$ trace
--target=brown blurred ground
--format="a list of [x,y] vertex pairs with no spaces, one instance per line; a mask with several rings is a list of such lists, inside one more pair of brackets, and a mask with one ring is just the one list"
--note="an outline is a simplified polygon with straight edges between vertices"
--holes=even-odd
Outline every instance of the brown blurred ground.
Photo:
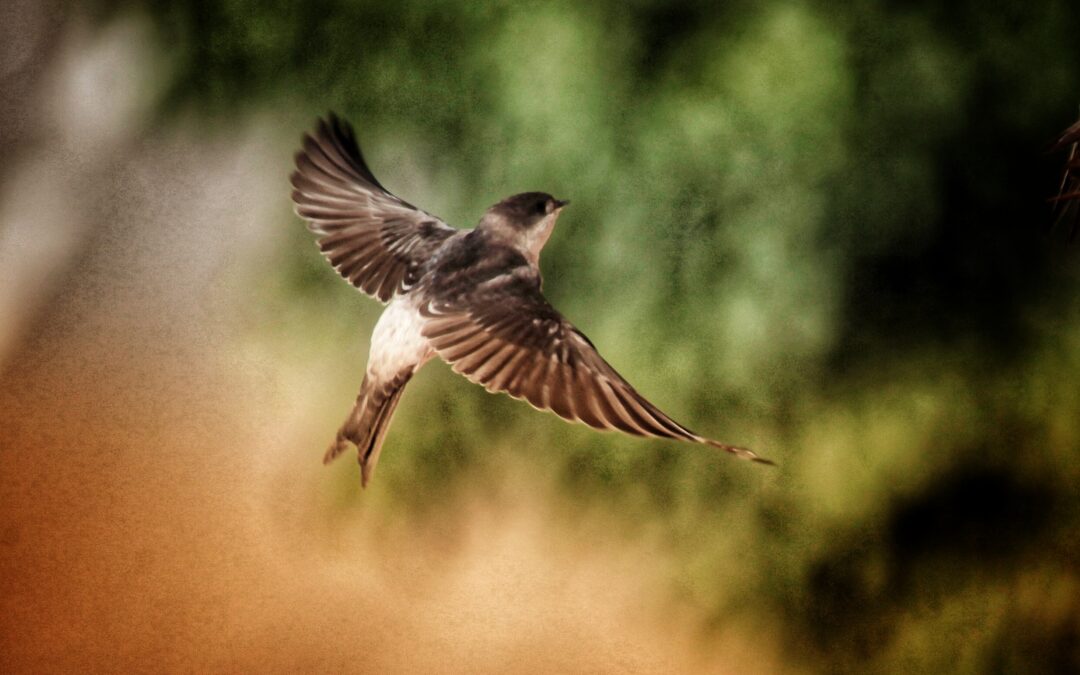
[[[453,500],[452,512],[424,519],[402,518],[376,506],[345,519],[326,503],[311,503],[320,482],[329,490],[331,472],[318,465],[318,447],[295,447],[299,413],[286,407],[284,392],[258,391],[248,365],[222,364],[212,345],[227,336],[180,319],[138,315],[103,322],[96,314],[108,309],[82,294],[80,302],[64,298],[52,305],[8,365],[0,394],[0,444],[3,448],[0,587],[5,672],[147,671],[542,672],[776,672],[760,636],[736,631],[704,636],[694,610],[665,602],[658,572],[664,554],[645,545],[624,546],[598,522],[569,521],[545,506],[543,488]],[[101,290],[113,298],[115,287],[106,280]],[[179,336],[162,330],[176,320]],[[189,342],[193,329],[205,342]]]

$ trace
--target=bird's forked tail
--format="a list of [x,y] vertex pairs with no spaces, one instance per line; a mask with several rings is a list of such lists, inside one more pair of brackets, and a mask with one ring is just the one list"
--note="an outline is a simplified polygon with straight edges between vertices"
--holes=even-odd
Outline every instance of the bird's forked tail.
[[363,487],[367,486],[373,475],[390,422],[405,386],[413,374],[413,369],[401,372],[390,381],[378,382],[366,374],[353,409],[324,456],[324,464],[331,462],[347,449],[349,441],[357,446]]

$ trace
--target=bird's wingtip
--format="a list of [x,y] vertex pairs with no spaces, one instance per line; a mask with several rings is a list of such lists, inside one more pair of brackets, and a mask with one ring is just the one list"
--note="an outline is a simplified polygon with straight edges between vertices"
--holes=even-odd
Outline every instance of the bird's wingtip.
[[733,453],[737,458],[748,460],[753,462],[770,466],[777,466],[772,460],[760,456],[754,452],[748,449],[739,447],[731,447],[728,451]]
[[775,462],[766,458],[760,456],[747,448],[721,443],[710,439],[706,439],[707,444],[733,454],[738,458],[770,466],[776,466]]

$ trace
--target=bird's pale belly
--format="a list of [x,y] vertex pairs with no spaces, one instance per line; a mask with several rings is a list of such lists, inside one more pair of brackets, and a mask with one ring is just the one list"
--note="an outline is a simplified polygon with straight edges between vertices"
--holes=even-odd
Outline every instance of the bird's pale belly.
[[423,321],[411,298],[398,296],[394,298],[380,317],[374,329],[371,340],[371,346],[367,369],[368,374],[381,381],[386,381],[393,378],[406,369],[415,369],[434,356],[435,352],[421,332]]

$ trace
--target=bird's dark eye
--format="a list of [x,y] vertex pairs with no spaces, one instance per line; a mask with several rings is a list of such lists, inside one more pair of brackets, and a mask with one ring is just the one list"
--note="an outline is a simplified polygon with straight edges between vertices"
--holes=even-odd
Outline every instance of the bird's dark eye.
[[536,212],[539,214],[547,214],[548,200],[540,200],[536,205]]

